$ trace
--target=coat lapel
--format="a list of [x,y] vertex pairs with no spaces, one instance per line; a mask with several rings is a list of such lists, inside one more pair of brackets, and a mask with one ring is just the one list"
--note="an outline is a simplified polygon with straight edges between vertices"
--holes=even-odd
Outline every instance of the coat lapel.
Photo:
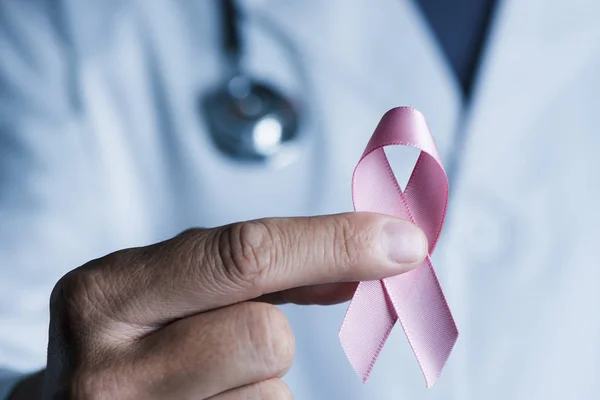
[[470,112],[469,125],[470,131],[484,131],[484,126],[501,124],[506,136],[516,130],[521,130],[532,123],[543,109],[578,75],[600,48],[600,26],[597,19],[600,14],[600,3],[593,0],[570,1],[566,0],[504,0],[499,6],[487,49],[484,54],[481,72],[477,82],[474,100]]
[[[563,387],[584,387],[585,379],[570,373],[568,365],[587,362],[583,352],[573,351],[573,363],[553,363],[555,344],[563,341],[562,330],[547,336],[547,326],[570,326],[569,315],[556,307],[552,316],[549,304],[572,304],[572,309],[579,309],[590,300],[590,292],[568,290],[569,283],[575,274],[590,275],[590,270],[584,262],[574,263],[570,241],[585,241],[584,235],[577,238],[560,236],[565,232],[583,232],[582,227],[598,218],[587,213],[587,221],[579,221],[580,214],[571,211],[576,203],[580,211],[589,207],[584,201],[598,185],[588,174],[598,168],[592,150],[597,144],[593,123],[595,112],[593,102],[600,82],[590,78],[599,65],[600,33],[600,3],[593,0],[505,0],[499,4],[470,107],[467,111],[462,144],[457,147],[458,175],[453,188],[449,222],[446,226],[445,267],[451,271],[445,288],[462,334],[449,369],[457,371],[456,382],[460,398],[485,398],[492,390],[513,399],[528,391],[530,384],[544,374],[564,378]],[[537,397],[560,397],[551,378]],[[579,188],[587,194],[575,197],[567,189],[575,180],[583,180]],[[521,376],[512,372],[518,370],[531,372]],[[562,364],[551,371],[550,364]]]

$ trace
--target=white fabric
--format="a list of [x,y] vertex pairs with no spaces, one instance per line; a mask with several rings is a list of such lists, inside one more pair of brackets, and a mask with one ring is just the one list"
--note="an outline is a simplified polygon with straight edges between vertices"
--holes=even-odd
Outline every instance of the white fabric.
[[[304,151],[293,164],[273,169],[232,164],[211,147],[197,99],[221,78],[214,3],[201,0],[65,0],[61,1],[5,0],[0,3],[0,368],[29,372],[44,365],[48,318],[48,294],[61,275],[90,259],[118,249],[163,240],[191,226],[212,226],[256,217],[331,213],[351,210],[350,179],[353,167],[379,118],[389,108],[402,104],[416,107],[425,113],[452,178],[450,215],[434,260],[462,335],[436,387],[428,391],[400,328],[393,332],[367,385],[360,384],[344,357],[336,335],[346,307],[284,307],[297,337],[297,357],[286,379],[298,399],[599,399],[600,320],[596,240],[600,217],[595,205],[600,192],[597,119],[600,88],[600,3],[593,0],[504,0],[499,7],[470,108],[462,106],[458,85],[421,16],[411,2],[392,0],[246,0],[243,5],[250,19],[244,31],[251,48],[247,67],[295,95],[308,87]],[[272,27],[282,30],[296,49],[307,81],[301,79]],[[554,142],[568,131],[570,142]],[[404,158],[396,156],[394,165],[402,165]]]

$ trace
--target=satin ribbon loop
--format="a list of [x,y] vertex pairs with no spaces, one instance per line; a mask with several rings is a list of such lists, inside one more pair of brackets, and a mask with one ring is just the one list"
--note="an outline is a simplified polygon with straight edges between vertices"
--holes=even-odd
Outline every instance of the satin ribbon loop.
[[[429,254],[433,253],[443,225],[448,199],[448,181],[437,150],[423,115],[413,108],[400,107],[388,111],[382,118],[368,144],[354,172],[352,183],[353,202],[356,211],[367,211],[391,215],[408,220],[418,225],[425,233],[429,242]],[[351,302],[341,327],[339,335],[344,351],[357,374],[366,382],[378,356],[396,322],[400,322],[423,373],[428,388],[434,385],[457,339],[458,332],[428,255],[421,265],[408,273],[378,281],[361,282]],[[404,192],[400,188],[383,149],[392,145],[400,145],[412,147],[421,151]]]

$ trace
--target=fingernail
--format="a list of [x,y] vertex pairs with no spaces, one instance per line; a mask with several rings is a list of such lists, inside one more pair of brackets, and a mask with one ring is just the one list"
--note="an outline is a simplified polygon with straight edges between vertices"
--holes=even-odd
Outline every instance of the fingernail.
[[383,229],[383,247],[387,254],[389,259],[394,262],[403,264],[410,263],[414,263],[424,259],[427,251],[427,240],[423,232],[416,226],[408,222],[388,222]]

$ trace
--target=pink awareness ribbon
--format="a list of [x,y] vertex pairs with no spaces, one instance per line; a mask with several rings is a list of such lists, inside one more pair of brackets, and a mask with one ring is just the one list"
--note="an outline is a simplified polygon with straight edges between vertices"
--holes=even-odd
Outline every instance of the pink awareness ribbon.
[[[378,281],[366,281],[360,283],[351,301],[339,333],[342,346],[355,372],[366,382],[378,356],[395,323],[399,320],[424,375],[427,387],[433,387],[458,337],[458,331],[430,260],[443,225],[448,201],[448,180],[432,137],[424,117],[419,111],[405,106],[389,110],[382,118],[368,144],[354,172],[352,183],[353,202],[356,211],[365,211],[391,215],[408,220],[417,225],[425,232],[429,242],[428,256],[422,264],[410,272]],[[392,145],[410,146],[421,151],[404,192],[400,188],[384,152],[384,147]]]

